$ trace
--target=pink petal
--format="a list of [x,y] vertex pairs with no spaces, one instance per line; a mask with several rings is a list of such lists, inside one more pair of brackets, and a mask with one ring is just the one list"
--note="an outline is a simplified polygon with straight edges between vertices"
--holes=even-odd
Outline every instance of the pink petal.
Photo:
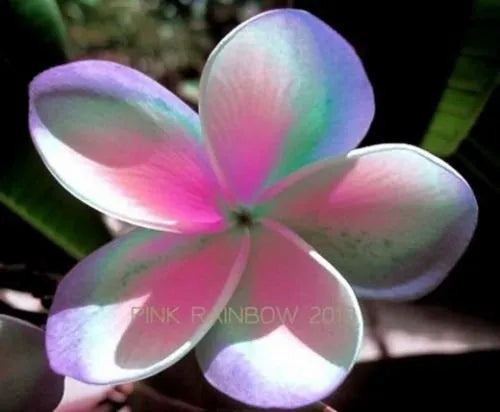
[[66,189],[84,202],[105,213],[140,226],[173,231],[195,231],[216,229],[222,225],[219,209],[219,189],[207,160],[201,140],[198,116],[190,108],[156,82],[135,70],[111,62],[99,61],[80,61],[51,69],[37,76],[30,86],[30,127],[35,144],[48,168]]
[[193,348],[211,326],[231,296],[239,280],[246,261],[249,236],[244,232],[230,232],[206,236],[173,234],[144,230],[137,230],[103,247],[78,264],[64,279],[59,286],[50,312],[46,337],[48,354],[53,370],[87,383],[102,384],[116,383],[143,378],[158,372],[173,364]]
[[228,191],[235,195],[234,202],[252,203],[263,187],[310,163],[334,155],[344,154],[358,144],[364,136],[372,120],[374,109],[373,92],[360,61],[352,47],[337,33],[312,15],[300,10],[277,10],[261,14],[238,27],[225,38],[210,56],[202,75],[200,95],[200,113],[204,130],[210,145],[214,164]]
[[0,411],[13,412],[23,412],[28,411],[51,412],[57,406],[63,394],[64,378],[51,372],[44,348],[44,335],[42,330],[24,321],[1,314],[0,315]]
[[310,247],[289,230],[267,221],[264,226],[257,226],[252,231],[252,249],[247,269],[235,294],[215,325],[197,347],[196,352],[200,364],[209,382],[221,391],[242,402],[260,407],[296,408],[316,401],[328,395],[339,386],[353,365],[359,346],[362,333],[362,320],[356,299],[352,291],[341,275]]
[[259,209],[259,213],[269,215],[292,228],[334,265],[353,286],[358,295],[363,297],[401,299],[416,298],[437,287],[465,250],[472,236],[477,221],[477,205],[473,192],[467,183],[456,171],[439,159],[418,148],[400,144],[386,144],[355,150],[347,158],[330,161],[303,171],[282,182],[263,197],[272,197],[273,193],[280,192]]

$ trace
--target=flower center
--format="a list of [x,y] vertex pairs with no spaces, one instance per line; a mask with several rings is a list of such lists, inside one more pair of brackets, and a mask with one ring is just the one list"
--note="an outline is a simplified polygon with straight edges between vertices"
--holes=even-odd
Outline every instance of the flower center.
[[248,227],[252,225],[253,223],[253,219],[250,212],[247,209],[241,208],[238,209],[231,212],[231,217],[234,222],[239,226],[243,226]]

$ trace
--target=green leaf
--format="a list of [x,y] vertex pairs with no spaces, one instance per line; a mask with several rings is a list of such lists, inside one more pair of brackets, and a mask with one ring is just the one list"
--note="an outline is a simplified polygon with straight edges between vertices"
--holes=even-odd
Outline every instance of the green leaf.
[[66,29],[56,0],[10,0],[12,9],[17,15],[22,26],[29,29],[33,33],[41,36],[43,41],[52,48],[60,49],[64,50],[66,46]]
[[11,0],[6,3],[0,3],[0,75],[3,81],[2,96],[5,106],[1,114],[6,117],[1,119],[3,133],[0,142],[0,201],[73,256],[77,258],[81,258],[107,241],[109,236],[100,219],[100,215],[76,199],[62,188],[50,174],[36,152],[30,138],[28,128],[28,84],[32,77],[41,71],[66,61],[65,46],[65,30],[55,0]]
[[463,46],[457,59],[454,68],[421,145],[425,149],[441,157],[446,157],[455,153],[462,141],[467,137],[489,99],[498,82],[500,71],[500,0],[476,0],[473,15],[470,26],[465,35]]
[[67,42],[66,28],[56,0],[7,0],[7,13],[5,24],[10,28],[4,34],[7,38],[6,42],[11,42],[12,46],[8,51],[11,59],[23,66],[22,70],[27,70],[28,80],[40,71],[66,60]]
[[19,215],[72,256],[78,259],[85,256],[107,241],[110,237],[103,225],[98,214],[84,204],[74,198],[61,187],[52,176],[48,175],[45,167],[34,150],[27,150],[23,156],[16,159],[8,173],[3,173],[0,177],[0,201],[13,211]]

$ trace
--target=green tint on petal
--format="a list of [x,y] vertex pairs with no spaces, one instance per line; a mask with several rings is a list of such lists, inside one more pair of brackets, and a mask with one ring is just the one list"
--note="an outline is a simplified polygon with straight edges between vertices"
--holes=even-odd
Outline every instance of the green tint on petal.
[[386,144],[354,150],[347,157],[325,162],[304,170],[275,186],[262,199],[263,203],[255,212],[277,220],[291,228],[328,260],[349,282],[360,297],[406,299],[419,297],[437,287],[461,256],[471,239],[477,220],[477,205],[473,192],[465,180],[451,167],[429,153],[415,147],[399,144]]
[[211,169],[201,139],[198,115],[179,99],[153,80],[133,69],[106,61],[79,61],[48,70],[38,75],[30,85],[30,129],[35,145],[47,167],[62,185],[76,197],[104,213],[138,226],[176,232],[214,231],[224,226],[220,208],[219,188]]
[[239,26],[224,38],[209,58],[202,75],[200,86],[200,114],[203,131],[207,139],[215,168],[236,203],[251,204],[266,186],[313,162],[333,156],[344,154],[358,145],[370,125],[374,111],[373,92],[362,65],[354,50],[341,36],[320,20],[303,10],[276,10],[261,14]]
[[99,249],[79,263],[59,284],[49,315],[46,336],[46,346],[51,365],[58,372],[84,382],[94,384],[109,384],[141,379],[159,372],[176,362],[195,346],[211,326],[232,295],[245,266],[248,248],[248,233],[238,230],[211,235],[178,234],[139,229],[121,237]]

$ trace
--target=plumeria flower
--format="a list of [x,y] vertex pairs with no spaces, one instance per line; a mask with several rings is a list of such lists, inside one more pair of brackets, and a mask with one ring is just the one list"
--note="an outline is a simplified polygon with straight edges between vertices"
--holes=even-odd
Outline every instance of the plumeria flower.
[[30,86],[30,128],[36,146],[50,171],[70,192],[99,211],[143,228],[112,241],[79,263],[59,285],[48,321],[46,341],[49,360],[55,371],[89,383],[118,383],[147,377],[169,367],[196,346],[196,357],[209,383],[239,401],[261,407],[294,408],[317,401],[338,388],[355,361],[362,334],[362,317],[353,289],[360,298],[414,299],[437,287],[465,249],[476,225],[477,205],[469,185],[453,168],[423,150],[403,144],[386,144],[353,150],[366,133],[374,113],[374,94],[361,63],[352,47],[327,25],[305,11],[274,10],[252,18],[227,35],[209,57],[201,78],[199,116],[163,87],[137,71],[106,61],[81,61],[57,67],[38,75]]

